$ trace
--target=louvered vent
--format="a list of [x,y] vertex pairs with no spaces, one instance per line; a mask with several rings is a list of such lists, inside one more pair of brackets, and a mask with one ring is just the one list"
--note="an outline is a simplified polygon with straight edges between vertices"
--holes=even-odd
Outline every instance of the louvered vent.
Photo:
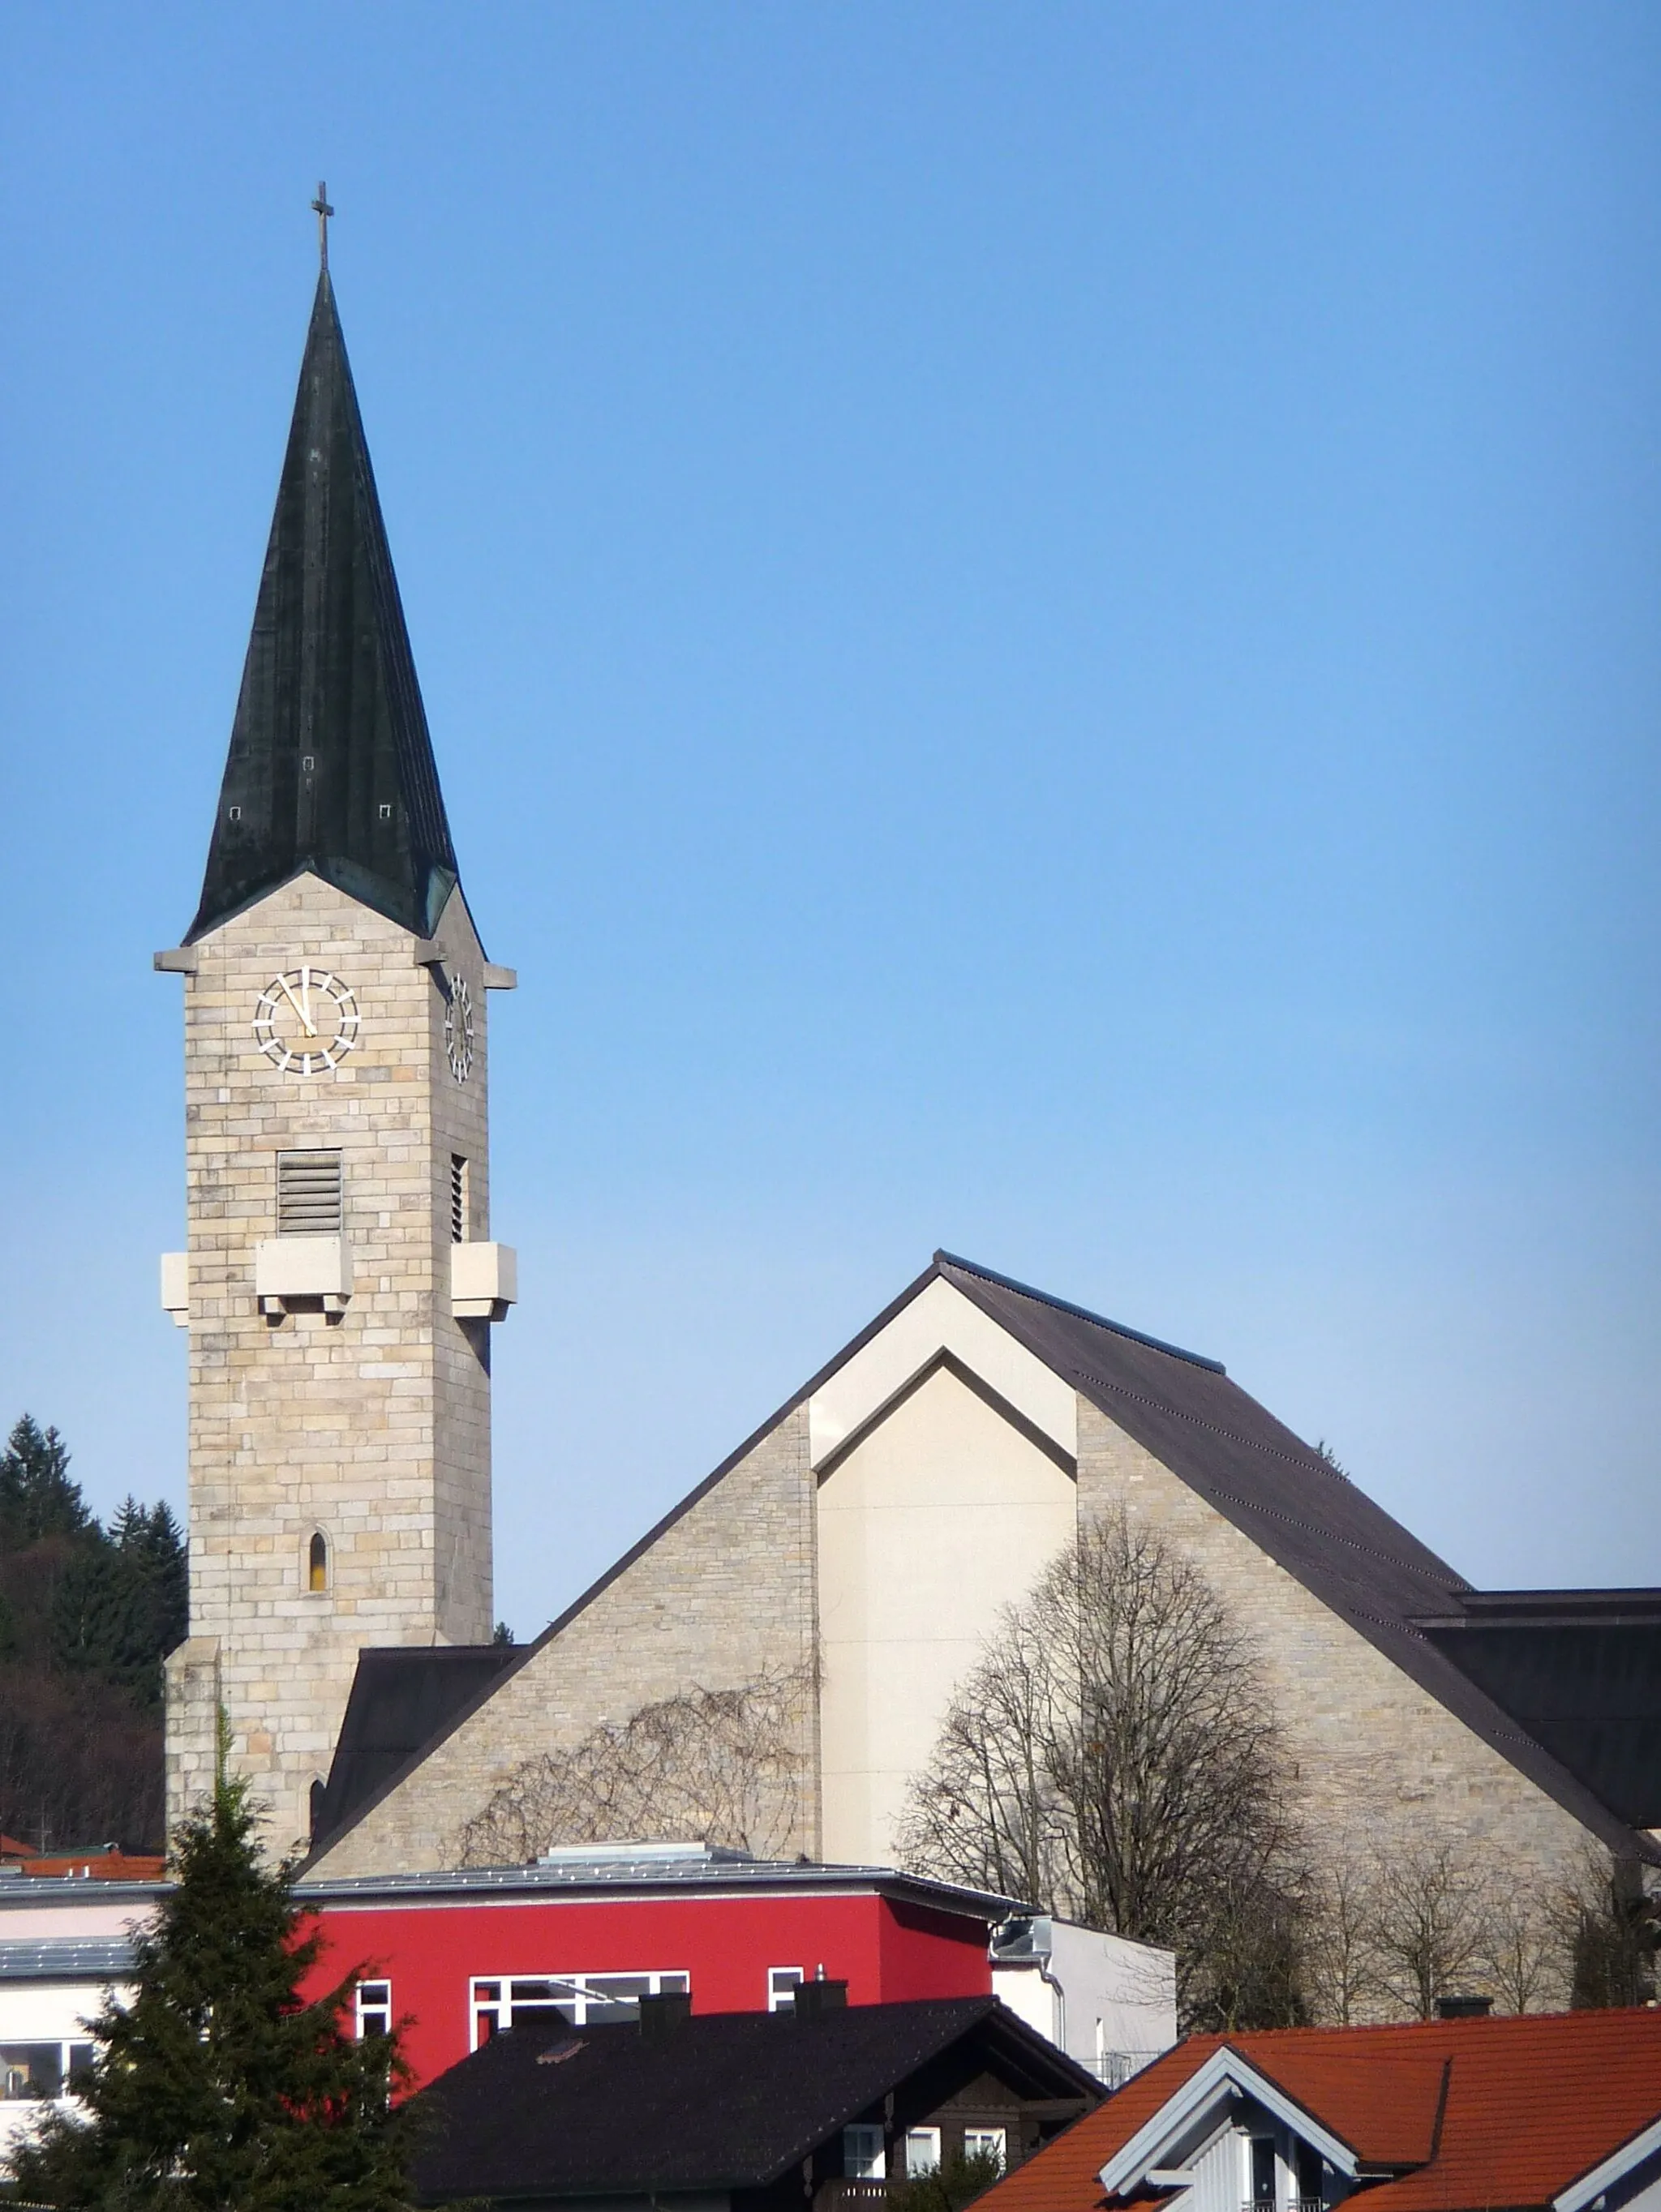
[[342,1234],[343,1226],[343,1157],[338,1151],[312,1150],[277,1154],[277,1231],[280,1237]]
[[468,1241],[468,1183],[467,1162],[464,1157],[452,1154],[451,1158],[450,1197],[450,1215],[453,1243],[460,1243]]

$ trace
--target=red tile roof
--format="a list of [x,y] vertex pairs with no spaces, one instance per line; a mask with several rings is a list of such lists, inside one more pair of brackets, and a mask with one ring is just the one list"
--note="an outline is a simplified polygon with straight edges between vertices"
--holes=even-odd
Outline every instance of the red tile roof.
[[158,1881],[165,1875],[166,1861],[162,1855],[127,1855],[119,1849],[42,1856],[22,1845],[14,1853],[5,1838],[0,1837],[0,1856],[21,1861],[21,1872],[27,1878],[73,1878],[108,1881]]
[[1479,2212],[1485,2207],[1540,2208],[1661,2117],[1661,2010],[1649,2008],[1343,2029],[1309,2029],[1193,2038],[1157,2061],[978,2202],[986,2212],[1097,2212],[1107,2203],[1099,2170],[1225,2043],[1355,2151],[1363,2165],[1398,2168],[1396,2175],[1365,2186],[1367,2212]]

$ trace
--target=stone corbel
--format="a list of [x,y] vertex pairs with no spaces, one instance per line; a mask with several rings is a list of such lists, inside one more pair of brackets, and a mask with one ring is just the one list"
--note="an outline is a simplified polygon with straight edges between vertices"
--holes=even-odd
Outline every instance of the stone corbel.
[[480,1319],[496,1322],[502,1321],[517,1297],[517,1266],[514,1249],[491,1242],[465,1242],[451,1245],[451,1310],[457,1319]]
[[308,1306],[316,1302],[326,1314],[344,1313],[352,1290],[352,1261],[348,1241],[342,1236],[303,1235],[261,1240],[255,1248],[255,1291],[260,1310],[269,1316],[293,1310],[298,1302]]

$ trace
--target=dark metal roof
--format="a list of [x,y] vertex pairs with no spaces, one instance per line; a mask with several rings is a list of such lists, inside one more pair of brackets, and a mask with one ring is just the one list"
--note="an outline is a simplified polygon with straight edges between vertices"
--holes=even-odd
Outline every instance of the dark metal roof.
[[1457,1573],[1223,1373],[942,1253],[934,1269],[1102,1411],[1318,1598],[1611,1848],[1657,1856],[1653,1846],[1634,1837],[1626,1816],[1448,1656],[1417,1624],[1427,1616],[1455,1617],[1480,1599]]
[[637,2025],[520,2027],[495,2039],[439,2078],[415,2101],[423,2120],[413,2167],[418,2197],[429,2203],[471,2195],[498,2199],[760,2187],[787,2172],[928,2066],[942,2097],[988,2071],[1023,2099],[1099,2100],[1101,2085],[990,1996],[853,2007],[800,2020],[788,2012],[695,2015],[649,2040]]
[[121,1980],[131,1974],[134,1947],[129,1939],[64,1938],[9,1939],[0,1942],[0,1982],[58,1980]]
[[186,939],[191,942],[294,876],[309,870],[420,936],[429,936],[457,879],[457,867],[393,568],[330,278],[319,276],[198,912]]
[[[929,1267],[530,1644],[509,1654],[514,1670],[526,1663],[702,1499],[788,1413],[804,1403],[936,1279],[951,1283],[1203,1498],[1288,1572],[1613,1850],[1661,1860],[1661,1854],[1582,1773],[1537,1737],[1425,1632],[1423,1620],[1456,1615],[1482,1601],[1463,1577],[1227,1376],[1221,1364],[1143,1334],[940,1250]],[[452,1711],[330,1834],[331,1841],[390,1792],[495,1692],[494,1680]]]
[[519,1654],[512,1645],[370,1648],[362,1649],[328,1778],[314,1820],[311,1849],[316,1852],[351,1823],[381,1787],[421,1747],[445,1731],[453,1717],[487,1691]]
[[1661,1827],[1661,1590],[1471,1592],[1460,1614],[1422,1620],[1418,1625],[1430,1642],[1624,1820],[1639,1827]]

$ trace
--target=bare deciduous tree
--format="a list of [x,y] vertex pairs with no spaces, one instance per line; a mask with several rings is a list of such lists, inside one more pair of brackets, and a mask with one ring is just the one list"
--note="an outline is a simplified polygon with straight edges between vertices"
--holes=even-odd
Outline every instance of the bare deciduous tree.
[[1564,1948],[1561,1930],[1545,1898],[1535,1885],[1519,1882],[1493,1898],[1488,1907],[1488,1967],[1498,2009],[1519,2015],[1537,2008],[1549,2009],[1561,1996],[1564,1982]]
[[1486,1981],[1494,1943],[1493,1905],[1481,1874],[1446,1842],[1393,1851],[1378,1859],[1371,1881],[1370,1944],[1379,1992],[1414,2018],[1433,2019],[1438,1997],[1459,1990],[1474,1972]]
[[1196,1563],[1121,1513],[1088,1526],[1050,1565],[1027,1601],[1006,1610],[980,1663],[954,1696],[929,1765],[914,1784],[899,1841],[905,1864],[1029,1897],[1061,1914],[1177,1951],[1180,2004],[1188,2022],[1236,2026],[1299,2018],[1295,1936],[1307,1885],[1299,1833],[1287,1806],[1281,1739],[1253,1648]]
[[1309,1939],[1309,1991],[1317,2018],[1324,2023],[1347,2026],[1365,2017],[1377,1990],[1377,1969],[1372,1937],[1373,1898],[1365,1871],[1342,1845],[1317,1879],[1312,1899]]
[[1655,2001],[1661,1955],[1661,1899],[1649,1893],[1642,1868],[1636,1863],[1590,1847],[1567,1883],[1554,1918],[1559,1938],[1569,1958],[1570,2002],[1577,2009],[1645,2004]]
[[645,1706],[624,1723],[601,1724],[570,1747],[538,1755],[522,1763],[460,1832],[458,1862],[462,1865],[523,1864],[555,1845],[614,1840],[696,1840],[775,1856],[791,1846],[801,1826],[807,1707],[814,1686],[811,1669],[766,1671],[738,1686],[711,1690],[699,1687]]

